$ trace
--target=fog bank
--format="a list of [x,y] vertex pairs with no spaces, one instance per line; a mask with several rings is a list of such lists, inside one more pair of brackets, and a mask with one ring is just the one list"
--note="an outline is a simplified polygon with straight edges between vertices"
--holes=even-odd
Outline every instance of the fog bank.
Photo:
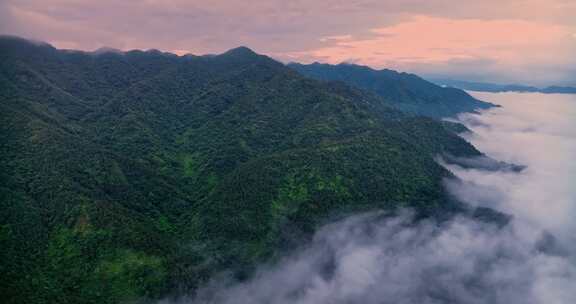
[[409,214],[390,219],[378,214],[367,214],[353,217],[326,227],[319,232],[308,249],[286,259],[274,266],[263,266],[253,280],[240,284],[217,281],[202,289],[195,300],[183,300],[183,303],[313,303],[411,303],[417,304],[438,303],[483,303],[487,304],[512,303],[573,303],[576,299],[572,284],[576,278],[576,273],[563,257],[538,251],[532,244],[520,241],[514,241],[517,237],[511,226],[501,231],[496,227],[460,218],[443,227],[430,223],[422,223],[411,227]]
[[462,200],[475,205],[486,205],[513,215],[516,220],[535,227],[546,229],[565,238],[572,237],[576,229],[576,95],[525,93],[472,93],[476,97],[502,105],[502,107],[487,111],[480,115],[463,115],[459,118],[474,132],[463,136],[481,151],[496,159],[526,166],[522,173],[504,172],[488,172],[480,170],[464,170],[454,166],[449,168],[460,178],[466,182],[467,186],[450,187]]

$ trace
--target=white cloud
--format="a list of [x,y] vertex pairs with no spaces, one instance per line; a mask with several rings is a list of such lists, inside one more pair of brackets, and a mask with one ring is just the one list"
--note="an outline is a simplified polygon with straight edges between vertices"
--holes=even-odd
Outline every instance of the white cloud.
[[[576,151],[576,95],[508,93],[504,94],[474,93],[478,98],[504,105],[500,108],[493,109],[482,115],[463,115],[462,119],[475,132],[468,139],[480,150],[497,159],[528,166],[524,172],[517,174],[453,169],[463,180],[472,182],[502,194],[497,207],[518,217],[558,233],[576,231],[576,223],[573,218],[576,214],[576,165],[573,161]],[[462,198],[469,200],[478,199],[476,195],[466,196],[466,189],[462,189]]]
[[562,257],[535,251],[533,242],[523,240],[512,227],[500,230],[493,226],[460,218],[442,226],[424,222],[414,225],[409,215],[405,214],[394,218],[385,217],[381,214],[365,214],[347,219],[325,227],[318,233],[308,248],[283,260],[274,266],[262,266],[253,279],[243,283],[216,281],[201,289],[195,299],[182,299],[180,303],[202,303],[231,304],[235,303],[318,304],[362,303],[373,304],[433,304],[456,303],[487,304],[521,303],[526,304],[573,303],[576,299],[576,291],[569,287],[576,281],[576,268]]

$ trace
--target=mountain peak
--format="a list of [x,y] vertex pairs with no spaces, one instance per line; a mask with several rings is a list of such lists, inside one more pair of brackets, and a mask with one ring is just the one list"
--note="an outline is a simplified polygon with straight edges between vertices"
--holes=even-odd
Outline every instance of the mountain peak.
[[258,56],[258,54],[249,48],[244,46],[240,46],[240,47],[233,48],[229,50],[222,54],[223,55],[243,56],[241,57],[249,56]]
[[4,44],[9,44],[7,43],[13,44],[28,45],[39,46],[48,47],[52,47],[50,44],[45,42],[31,39],[23,38],[18,36],[8,35],[0,35],[0,41]]
[[56,50],[53,46],[45,42],[22,38],[21,37],[6,35],[0,35],[0,53],[8,55],[18,57],[23,57],[32,55],[36,56],[40,54],[44,54],[47,52],[55,52]]
[[120,50],[115,48],[107,47],[101,47],[91,52],[93,54],[97,55],[109,53],[118,54],[123,54],[123,51]]
[[236,48],[231,49],[219,55],[215,56],[215,60],[222,62],[227,62],[233,64],[260,64],[279,67],[284,67],[284,65],[267,56],[259,54],[255,52],[249,48],[244,46],[241,46]]

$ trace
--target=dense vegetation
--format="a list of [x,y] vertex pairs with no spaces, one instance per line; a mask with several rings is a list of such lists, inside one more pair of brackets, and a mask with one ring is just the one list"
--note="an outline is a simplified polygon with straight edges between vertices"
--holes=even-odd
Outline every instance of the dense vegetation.
[[0,291],[3,303],[112,303],[150,299],[169,293],[188,292],[219,270],[232,269],[240,277],[248,274],[254,262],[274,257],[275,250],[305,237],[326,219],[353,211],[378,208],[414,207],[422,216],[443,214],[460,207],[444,192],[441,180],[451,174],[433,160],[434,155],[448,153],[457,157],[479,155],[478,151],[434,119],[405,115],[387,106],[387,100],[339,83],[327,83],[303,77],[286,66],[241,47],[216,56],[179,56],[155,51],[106,52],[98,54],[59,50],[44,44],[35,44],[16,38],[0,38]]
[[441,87],[425,80],[413,74],[401,73],[389,69],[375,70],[365,66],[344,63],[337,65],[333,65],[316,63],[308,65],[293,63],[289,67],[303,74],[317,79],[335,81],[341,81],[376,94],[385,99],[391,106],[403,111],[435,118],[450,117],[463,112],[473,112],[478,109],[485,109],[495,105],[477,100],[462,90],[450,87]]

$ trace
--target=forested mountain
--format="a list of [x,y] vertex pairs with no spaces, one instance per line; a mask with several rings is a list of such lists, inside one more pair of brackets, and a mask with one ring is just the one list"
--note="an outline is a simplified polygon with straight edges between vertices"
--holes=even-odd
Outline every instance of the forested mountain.
[[341,81],[356,87],[379,95],[395,108],[407,112],[436,118],[451,117],[463,112],[473,112],[479,109],[485,109],[495,105],[477,100],[462,90],[454,88],[444,88],[427,81],[413,74],[401,73],[389,69],[375,70],[365,66],[344,63],[335,65],[315,63],[307,65],[295,63],[290,63],[289,67],[307,76],[322,80]]
[[[1,37],[0,44],[0,291],[3,303],[110,303],[154,298],[167,293],[188,292],[220,270],[232,269],[239,278],[250,273],[253,263],[273,257],[277,249],[305,237],[327,219],[352,211],[382,208],[413,207],[422,216],[443,215],[461,207],[442,188],[442,179],[451,174],[433,160],[436,155],[445,153],[458,157],[481,155],[476,149],[432,118],[406,115],[386,105],[403,103],[404,95],[381,97],[338,83],[328,83],[304,77],[282,64],[241,47],[216,56],[178,56],[157,51],[106,52],[90,53],[62,50],[12,37]],[[448,95],[467,97],[458,90],[448,90]]]

